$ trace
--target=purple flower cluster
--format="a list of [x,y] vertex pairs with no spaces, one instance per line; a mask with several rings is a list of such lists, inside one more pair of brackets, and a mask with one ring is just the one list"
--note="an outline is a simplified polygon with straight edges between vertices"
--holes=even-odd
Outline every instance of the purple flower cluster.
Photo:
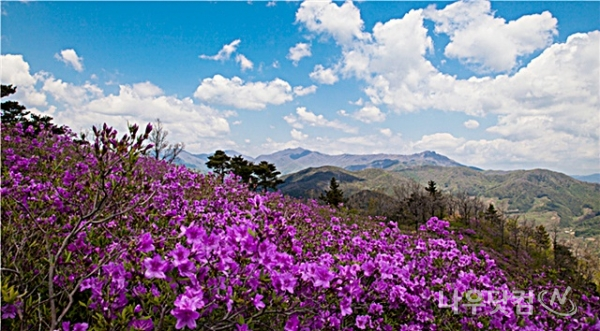
[[[460,307],[457,312],[440,306],[438,292],[465,294],[475,291],[509,290],[513,285],[486,252],[475,252],[453,239],[448,222],[432,218],[416,233],[404,233],[394,224],[374,221],[320,207],[314,200],[305,204],[277,193],[258,194],[248,190],[236,177],[227,177],[222,181],[211,175],[206,176],[142,156],[143,145],[134,132],[118,141],[114,130],[106,127],[96,132],[96,142],[78,145],[70,137],[45,134],[33,138],[14,128],[3,127],[2,172],[2,317],[10,329],[35,325],[61,325],[65,330],[108,329],[154,330],[195,328],[246,330],[282,329],[287,330],[430,330],[453,329],[578,330],[597,324],[598,297],[579,297],[577,315],[566,317],[555,316],[534,302],[534,315],[517,314],[518,297],[510,297],[503,302],[483,301],[475,315],[470,307]],[[62,300],[52,300],[51,292]]]

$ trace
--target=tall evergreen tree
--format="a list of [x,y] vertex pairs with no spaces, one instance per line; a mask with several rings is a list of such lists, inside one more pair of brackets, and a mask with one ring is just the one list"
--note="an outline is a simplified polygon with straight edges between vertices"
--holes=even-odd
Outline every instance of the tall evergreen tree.
[[229,166],[229,162],[231,158],[222,150],[217,150],[214,155],[208,157],[209,162],[206,162],[207,167],[214,170],[214,172],[218,174],[221,178],[226,174],[226,170]]
[[242,182],[250,184],[255,183],[256,179],[253,175],[255,168],[254,163],[245,159],[240,155],[232,157],[228,164],[228,169],[233,173],[241,178]]
[[545,250],[550,248],[551,241],[548,233],[543,225],[540,225],[536,227],[534,234],[534,238],[536,245],[537,246],[539,250]]
[[425,189],[434,200],[436,199],[439,193],[439,192],[437,189],[435,181],[431,180],[428,181],[428,185]]
[[327,190],[319,196],[319,200],[320,200],[336,208],[339,208],[340,203],[344,203],[348,201],[344,197],[343,190],[339,189],[339,185],[334,177],[332,177],[330,183],[329,190]]
[[257,176],[258,180],[256,184],[257,188],[262,187],[265,192],[269,189],[273,189],[275,190],[277,185],[278,185],[284,182],[277,177],[281,174],[277,169],[275,165],[267,162],[268,161],[261,161],[259,164],[254,166],[254,174]]

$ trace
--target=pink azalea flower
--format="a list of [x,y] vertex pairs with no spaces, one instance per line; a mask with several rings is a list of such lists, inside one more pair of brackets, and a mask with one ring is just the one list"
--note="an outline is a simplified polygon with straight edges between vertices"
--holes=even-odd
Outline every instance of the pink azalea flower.
[[160,255],[156,255],[152,258],[145,258],[143,264],[146,269],[145,273],[145,277],[150,279],[153,278],[166,279],[165,270],[166,272],[170,264],[166,261],[164,261]]

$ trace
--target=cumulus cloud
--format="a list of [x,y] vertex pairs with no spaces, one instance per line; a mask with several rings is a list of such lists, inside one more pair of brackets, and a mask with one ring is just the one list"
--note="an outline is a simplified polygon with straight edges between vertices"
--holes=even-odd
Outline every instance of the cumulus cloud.
[[[47,72],[41,72],[31,75],[29,65],[21,55],[0,55],[2,65],[1,78],[3,84],[14,84],[19,88],[13,99],[22,103],[33,113],[53,116],[55,123],[68,125],[76,132],[83,129],[88,129],[93,125],[99,125],[105,122],[122,132],[126,131],[126,122],[142,124],[153,122],[159,117],[170,133],[169,140],[185,142],[187,151],[202,151],[226,147],[234,147],[235,143],[226,137],[230,130],[226,117],[236,112],[220,112],[208,106],[194,103],[192,99],[166,95],[161,88],[148,81],[130,85],[119,85],[119,93],[106,95],[102,88],[88,82],[79,85],[64,81]],[[37,103],[31,101],[37,98]]]
[[354,39],[365,39],[369,36],[362,31],[364,24],[360,16],[360,12],[351,1],[346,1],[340,7],[329,1],[304,1],[300,7],[296,14],[296,21],[303,24],[311,31],[321,33],[327,33],[333,36],[336,41],[341,44],[345,44],[350,42]]
[[145,82],[133,84],[132,89],[135,94],[141,97],[154,97],[163,95],[164,93],[162,89],[148,81]]
[[258,110],[263,109],[269,104],[276,105],[280,105],[293,99],[292,88],[288,82],[278,78],[268,82],[245,82],[240,78],[236,76],[230,79],[224,77],[220,75],[215,75],[214,77],[204,79],[194,93],[194,97],[198,99],[206,102],[227,105],[242,109]]
[[235,40],[229,44],[224,45],[220,51],[215,55],[211,56],[207,55],[203,55],[205,54],[198,56],[202,59],[213,60],[218,61],[222,61],[226,60],[230,58],[232,53],[234,53],[241,42],[241,39],[237,39]]
[[58,105],[60,111],[55,111],[52,115],[57,123],[67,124],[74,130],[88,129],[93,125],[98,125],[105,122],[114,126],[120,133],[126,130],[126,122],[142,124],[154,122],[158,117],[170,133],[169,140],[173,142],[185,142],[187,151],[196,152],[217,148],[234,147],[235,143],[226,137],[230,131],[226,116],[213,108],[200,104],[195,104],[191,98],[180,98],[165,95],[160,88],[147,82],[141,84],[127,85],[120,85],[118,93],[100,97],[89,100],[85,103],[75,106],[66,103]]
[[47,74],[44,77],[43,85],[41,90],[49,94],[57,101],[71,107],[83,106],[92,99],[102,96],[103,92],[99,87],[93,84],[87,83],[83,85],[77,85],[63,81]]
[[517,65],[518,58],[549,46],[557,32],[557,20],[547,11],[537,14],[523,16],[516,20],[508,22],[503,18],[495,17],[490,2],[481,0],[473,1],[458,1],[439,10],[432,6],[425,11],[425,16],[435,22],[435,32],[447,34],[450,38],[450,43],[446,46],[444,54],[448,57],[456,58],[463,62],[476,65],[482,71],[494,71],[498,72],[509,71]]
[[[404,16],[375,24],[371,33],[364,32],[360,24],[354,24],[355,32],[342,34],[334,27],[339,18],[315,13],[321,21],[299,20],[311,33],[333,38],[340,47],[340,60],[331,67],[331,76],[353,77],[365,83],[364,92],[369,99],[369,104],[379,108],[383,106],[395,112],[416,112],[427,109],[462,112],[468,115],[497,118],[497,124],[486,129],[492,136],[480,141],[462,141],[461,153],[454,151],[452,155],[465,156],[466,152],[495,154],[486,156],[498,165],[505,155],[513,155],[506,161],[526,166],[525,160],[554,169],[566,169],[570,165],[582,173],[584,168],[598,172],[598,163],[600,110],[599,93],[600,62],[598,55],[600,32],[574,33],[564,42],[551,44],[556,32],[556,19],[546,12],[525,15],[510,22],[495,16],[485,1],[453,3],[440,10],[433,7],[409,11]],[[433,43],[424,24],[424,20],[433,20],[438,32],[450,35],[450,44],[446,55],[486,70],[507,73],[498,75],[460,79],[442,72],[425,58],[433,49]],[[542,52],[524,65],[518,62],[524,57],[538,51]],[[577,145],[567,154],[560,147],[564,141]],[[321,2],[320,7],[342,6],[331,2]],[[546,149],[550,140],[562,142]],[[471,42],[479,38],[487,38],[486,43]],[[491,165],[487,160],[481,160],[480,166]],[[488,24],[489,30],[479,27]],[[488,47],[488,42],[498,43]],[[545,153],[535,153],[536,148]],[[513,149],[515,153],[505,154]]]
[[462,124],[467,128],[470,129],[474,129],[479,127],[479,125],[480,125],[478,121],[471,119],[466,121]]
[[356,119],[366,123],[379,122],[383,122],[387,116],[377,107],[372,105],[368,105],[353,113],[352,116]]
[[24,60],[22,55],[5,54],[0,56],[0,63],[2,67],[0,71],[0,79],[4,85],[14,85],[17,89],[17,93],[10,97],[28,107],[34,107],[45,106],[47,103],[46,95],[43,93],[36,90],[35,85],[41,78],[40,74],[32,75],[31,76],[29,64]]
[[328,120],[321,114],[318,115],[312,112],[307,110],[306,107],[297,107],[296,110],[296,115],[290,114],[284,117],[284,119],[288,124],[297,129],[302,129],[305,124],[310,126],[317,127],[327,127],[349,133],[353,133],[358,132],[356,128],[349,126],[336,120]]
[[304,96],[310,94],[315,93],[317,89],[317,86],[313,85],[307,87],[297,86],[293,88],[294,94],[298,96]]
[[383,128],[378,131],[383,135],[387,137],[391,137],[393,134],[391,130],[392,129],[387,128]]
[[309,76],[312,80],[317,82],[323,84],[331,85],[335,83],[339,80],[334,70],[329,68],[325,69],[321,64],[315,66],[313,72],[310,73]]
[[290,132],[291,135],[294,140],[305,140],[308,136],[309,135],[305,134],[298,130],[294,129],[293,128]]
[[454,137],[452,134],[446,133],[436,133],[429,135],[425,135],[418,141],[413,144],[413,149],[418,151],[423,150],[432,150],[441,151],[439,150],[447,151],[451,149],[455,149],[466,141],[464,140],[466,139]]
[[60,54],[55,54],[55,58],[60,61],[63,62],[68,65],[72,66],[76,71],[81,72],[84,70],[83,65],[83,58],[78,56],[74,49],[65,49],[60,52]]
[[360,98],[356,101],[352,102],[354,101],[349,101],[349,104],[360,106],[363,106],[364,105],[364,101],[363,101],[362,97]]
[[292,60],[294,65],[297,65],[300,60],[305,57],[309,57],[312,55],[311,51],[310,47],[311,48],[310,44],[304,43],[297,43],[295,46],[290,48],[287,57],[288,59]]
[[30,74],[30,67],[28,63],[24,60],[22,55],[5,54],[7,55],[1,55],[2,70],[0,70],[0,76],[3,84],[12,84],[18,86],[33,86],[36,82],[36,78]]
[[253,62],[248,59],[243,55],[242,54],[238,54],[235,59],[238,64],[240,64],[241,70],[244,71],[249,69],[253,69]]

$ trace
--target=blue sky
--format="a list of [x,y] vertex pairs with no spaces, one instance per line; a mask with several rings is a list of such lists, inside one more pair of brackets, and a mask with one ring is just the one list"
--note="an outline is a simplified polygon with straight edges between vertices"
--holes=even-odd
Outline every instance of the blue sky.
[[600,173],[600,35],[599,28],[600,7],[597,2],[498,2],[476,1],[440,2],[252,2],[1,2],[2,84],[18,85],[18,93],[13,97],[34,111],[50,115],[77,132],[105,122],[122,130],[128,122],[146,123],[161,118],[172,142],[182,141],[191,153],[212,152],[217,149],[233,149],[252,157],[287,148],[301,147],[332,154],[347,153],[363,154],[379,152],[402,154],[433,150],[462,163],[488,169],[517,169],[546,168],[571,174]]

